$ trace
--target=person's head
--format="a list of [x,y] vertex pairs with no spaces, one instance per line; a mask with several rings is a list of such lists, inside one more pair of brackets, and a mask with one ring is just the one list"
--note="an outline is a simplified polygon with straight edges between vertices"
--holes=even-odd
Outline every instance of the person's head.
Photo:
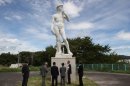
[[79,60],[79,64],[82,64],[81,60],[80,62]]
[[60,4],[56,7],[57,11],[62,12],[63,10],[63,6],[64,5]]
[[46,63],[45,61],[43,64],[44,67],[47,67],[48,65],[47,61]]
[[56,64],[56,62],[53,62],[54,67]]
[[60,64],[63,66],[64,66],[64,63]]
[[68,59],[67,64],[70,64],[70,61]]
[[21,64],[24,66],[28,66],[28,64],[26,63]]
[[46,62],[44,62],[44,65],[48,65],[48,63]]

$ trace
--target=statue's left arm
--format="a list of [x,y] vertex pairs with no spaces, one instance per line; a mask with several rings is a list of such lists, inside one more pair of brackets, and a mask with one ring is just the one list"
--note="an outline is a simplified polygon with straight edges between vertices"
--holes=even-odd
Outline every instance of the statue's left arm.
[[70,21],[68,15],[64,12],[63,11],[63,15],[65,19],[69,22]]

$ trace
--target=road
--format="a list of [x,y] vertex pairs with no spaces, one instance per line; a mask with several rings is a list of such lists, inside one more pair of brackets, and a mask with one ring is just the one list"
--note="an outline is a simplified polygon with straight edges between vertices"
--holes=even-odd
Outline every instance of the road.
[[123,74],[111,73],[97,72],[87,72],[87,76],[90,80],[94,80],[98,85],[99,83],[99,86],[130,86],[130,74]]
[[[18,82],[21,81],[22,81],[22,74],[19,72],[12,72],[14,73],[9,72],[7,73],[0,73],[0,86],[17,86]],[[37,76],[38,74],[39,73],[31,72],[30,76]]]
[[[110,73],[96,72],[87,72],[87,74],[86,74],[89,79],[93,80],[98,84],[100,85],[98,86],[130,86],[130,75],[128,74],[122,74]],[[22,78],[21,73],[13,72],[15,73],[0,73],[0,86],[17,86],[17,83],[20,81],[22,81]],[[31,72],[30,76],[38,76],[39,74],[39,72]]]

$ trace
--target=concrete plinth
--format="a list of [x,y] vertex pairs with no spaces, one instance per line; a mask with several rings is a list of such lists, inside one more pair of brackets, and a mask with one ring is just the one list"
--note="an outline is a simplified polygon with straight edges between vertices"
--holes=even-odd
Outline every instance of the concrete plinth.
[[[66,68],[67,68],[67,63],[69,60],[72,68],[71,81],[74,82],[76,81],[76,60],[74,56],[73,58],[70,54],[70,56],[66,54],[62,55],[62,57],[57,56],[59,57],[52,57],[51,60],[51,67],[54,61],[55,63],[56,61],[56,67],[57,65],[59,69],[61,67],[61,63],[64,63]],[[58,81],[60,81],[60,75],[58,78]],[[67,76],[66,77],[67,79]]]

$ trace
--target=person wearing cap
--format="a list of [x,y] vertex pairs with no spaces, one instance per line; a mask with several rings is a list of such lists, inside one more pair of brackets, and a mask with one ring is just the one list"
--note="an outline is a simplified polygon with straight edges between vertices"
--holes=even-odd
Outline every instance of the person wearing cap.
[[[64,28],[64,24],[65,20],[69,21],[69,19],[67,15],[63,10],[63,4],[59,3],[56,8],[57,9],[57,13],[53,15],[52,20],[51,30],[54,35],[55,35],[56,39],[56,55],[58,55],[62,53],[61,46],[63,44],[65,45],[67,49],[67,53],[71,55],[72,55],[72,52],[70,51],[69,44],[67,40]],[[60,37],[62,37],[63,41],[64,42],[61,41]]]
[[42,86],[46,86],[45,79],[46,81],[46,76],[48,72],[48,68],[47,67],[48,63],[46,61],[41,67],[40,69],[40,73],[42,77]]
[[66,71],[66,67],[64,67],[64,63],[60,64],[63,66],[59,68],[61,69],[60,70],[61,82],[61,86],[65,86],[65,81]]

